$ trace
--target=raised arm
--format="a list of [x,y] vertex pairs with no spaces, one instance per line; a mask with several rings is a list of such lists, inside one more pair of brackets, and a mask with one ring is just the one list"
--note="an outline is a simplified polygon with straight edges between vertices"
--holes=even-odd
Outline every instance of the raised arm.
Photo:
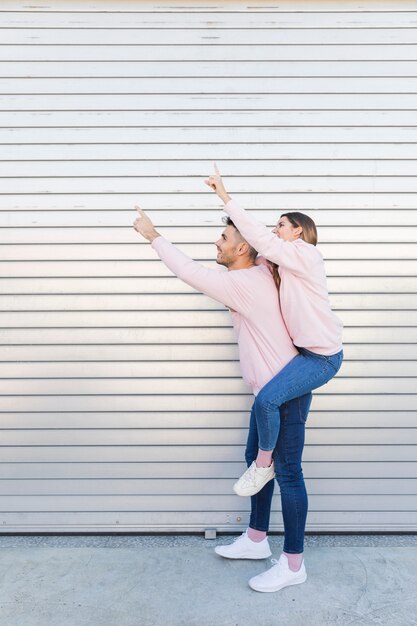
[[226,190],[221,176],[218,167],[216,163],[214,163],[215,174],[211,176],[203,182],[215,191],[218,196],[225,204],[232,199]]
[[306,250],[298,246],[295,242],[285,241],[273,233],[263,224],[257,220],[248,212],[239,206],[235,201],[231,199],[224,205],[224,211],[229,215],[244,238],[262,255],[267,259],[283,267],[286,267],[295,272],[306,272],[311,261],[310,255],[306,255]]
[[308,274],[311,268],[311,264],[316,255],[313,250],[309,250],[309,246],[301,245],[280,239],[265,226],[237,204],[227,192],[219,171],[217,165],[214,164],[215,173],[204,182],[214,190],[219,197],[225,204],[224,210],[230,217],[245,240],[262,255],[267,259],[298,274]]
[[179,278],[197,290],[209,296],[230,308],[243,313],[248,312],[252,303],[250,291],[246,290],[244,285],[235,272],[229,272],[207,268],[186,255],[156,231],[150,219],[142,209],[136,207],[140,216],[134,222],[134,229],[150,242],[164,264]]

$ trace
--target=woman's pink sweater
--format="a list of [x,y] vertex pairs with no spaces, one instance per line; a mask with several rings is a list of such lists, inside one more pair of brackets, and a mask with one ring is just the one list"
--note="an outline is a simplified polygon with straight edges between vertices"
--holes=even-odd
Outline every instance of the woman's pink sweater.
[[177,276],[186,283],[225,305],[230,309],[238,343],[241,368],[243,378],[255,394],[281,370],[290,360],[298,354],[289,336],[282,318],[277,290],[269,269],[262,265],[244,269],[225,271],[221,269],[210,269],[191,259],[163,237],[159,236],[152,241],[152,246],[166,266]]
[[279,238],[245,211],[235,201],[231,200],[223,208],[247,242],[267,259],[279,265],[279,272],[281,280],[280,291],[281,310],[286,326],[295,346],[305,348],[313,352],[324,355],[332,355],[342,350],[342,321],[332,312],[329,300],[323,258],[317,247],[300,239],[290,242]]

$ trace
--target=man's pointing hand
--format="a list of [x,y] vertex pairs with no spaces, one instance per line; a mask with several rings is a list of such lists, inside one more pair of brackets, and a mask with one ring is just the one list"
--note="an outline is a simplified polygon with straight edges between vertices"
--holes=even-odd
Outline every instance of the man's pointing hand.
[[152,222],[146,214],[139,206],[135,206],[136,209],[139,215],[135,221],[133,225],[134,229],[142,235],[146,239],[151,242],[157,237],[161,235],[156,231]]

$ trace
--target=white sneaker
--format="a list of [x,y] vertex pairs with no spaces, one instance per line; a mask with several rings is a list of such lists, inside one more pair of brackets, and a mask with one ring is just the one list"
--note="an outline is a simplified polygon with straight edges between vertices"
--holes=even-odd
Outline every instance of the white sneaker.
[[228,545],[218,546],[215,549],[215,553],[225,558],[234,559],[252,559],[254,560],[267,558],[272,555],[267,537],[260,542],[253,542],[247,535],[247,529],[242,535],[235,539],[233,543]]
[[303,559],[300,569],[296,572],[293,572],[288,565],[288,559],[283,553],[279,560],[271,559],[271,562],[274,563],[273,567],[249,580],[249,586],[256,591],[261,592],[273,592],[278,591],[285,587],[302,583],[306,581],[307,576]]
[[250,467],[246,471],[238,480],[234,485],[233,489],[238,496],[252,496],[259,492],[270,480],[274,479],[275,475],[274,463],[272,462],[270,466],[266,468],[256,466],[256,462],[254,460]]

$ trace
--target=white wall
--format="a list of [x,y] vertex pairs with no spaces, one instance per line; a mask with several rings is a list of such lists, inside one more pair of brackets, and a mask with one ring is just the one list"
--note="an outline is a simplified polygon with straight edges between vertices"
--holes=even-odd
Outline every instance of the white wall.
[[[221,221],[220,205],[202,182],[217,159],[232,195],[271,225],[282,208],[306,211],[317,221],[333,306],[345,324],[345,363],[339,376],[315,396],[309,418],[304,468],[310,496],[309,530],[417,530],[416,326],[417,288],[416,136],[417,72],[416,3],[404,0],[250,2],[170,2],[52,0],[45,8],[4,0],[0,13],[0,162],[1,189],[0,372],[0,486],[2,531],[91,530],[237,530],[247,523],[249,500],[235,497],[230,488],[242,469],[250,395],[241,381],[233,332],[227,310],[173,278],[132,228],[135,202],[149,210],[160,231],[193,257],[211,264]],[[272,530],[282,530],[279,496],[275,496]]]

